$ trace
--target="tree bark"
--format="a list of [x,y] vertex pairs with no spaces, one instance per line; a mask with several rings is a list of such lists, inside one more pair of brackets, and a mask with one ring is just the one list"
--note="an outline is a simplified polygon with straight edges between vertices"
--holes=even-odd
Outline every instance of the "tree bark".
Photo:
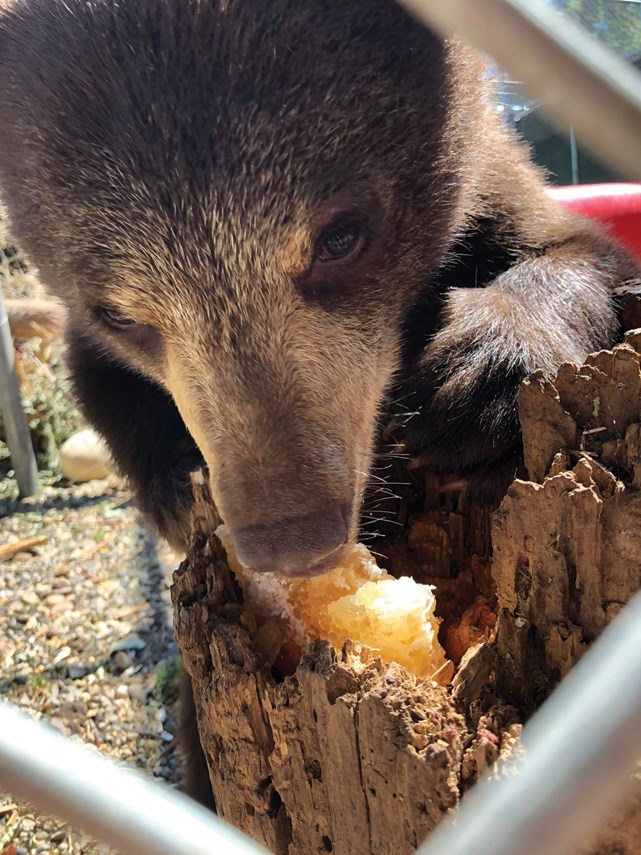
[[[238,601],[221,545],[214,536],[204,541],[176,573],[173,591],[177,640],[194,689],[201,737],[209,762],[214,796],[219,814],[277,853],[410,853],[458,802],[462,786],[467,786],[503,752],[508,755],[519,730],[515,710],[499,703],[484,715],[465,717],[462,704],[452,699],[450,692],[424,679],[414,678],[397,665],[384,663],[357,644],[347,642],[339,653],[324,641],[313,642],[292,678],[276,679],[256,646],[256,625]],[[477,669],[473,660],[467,664],[467,688],[473,696],[485,683],[472,678]],[[487,661],[479,664],[487,678]]]
[[[496,776],[518,746],[521,723],[542,702],[641,585],[641,331],[633,331],[622,346],[589,357],[584,367],[563,366],[552,383],[535,373],[522,387],[520,409],[529,481],[515,481],[491,521],[495,596],[488,588],[490,511],[472,506],[463,494],[435,501],[431,474],[418,513],[410,514],[407,538],[389,544],[386,553],[397,573],[409,571],[441,589],[444,639],[467,646],[451,686],[443,688],[380,659],[350,640],[338,652],[321,639],[312,643],[293,676],[276,675],[271,667],[279,638],[277,623],[260,627],[243,603],[220,544],[212,532],[217,522],[204,483],[199,485],[193,549],[174,577],[175,630],[183,662],[192,680],[200,730],[219,813],[279,855],[335,852],[344,855],[410,853],[457,803],[464,792],[490,766]],[[581,853],[641,852],[641,776],[637,776],[629,798],[596,840],[586,841]],[[483,607],[498,617],[498,631],[480,620],[462,621],[461,613],[476,615]],[[471,630],[461,642],[461,627]]]
[[534,374],[521,388],[520,405],[526,465],[532,481],[515,481],[494,517],[493,534],[494,557],[492,571],[500,604],[497,650],[500,663],[498,691],[529,713],[573,666],[587,648],[641,586],[641,453],[641,357],[636,349],[641,343],[641,331],[628,332],[625,345],[590,356],[583,367],[562,366],[553,384]]

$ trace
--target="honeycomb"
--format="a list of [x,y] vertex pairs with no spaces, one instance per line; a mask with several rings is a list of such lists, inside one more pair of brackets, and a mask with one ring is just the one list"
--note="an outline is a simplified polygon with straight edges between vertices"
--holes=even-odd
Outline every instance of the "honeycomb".
[[230,567],[239,581],[247,605],[260,621],[265,622],[272,618],[284,619],[288,636],[286,642],[295,644],[300,655],[310,640],[325,639],[340,649],[347,638],[359,642],[387,661],[398,663],[415,676],[430,677],[442,675],[447,663],[445,654],[437,639],[439,622],[435,615],[435,600],[432,586],[417,583],[409,577],[395,578],[379,567],[366,547],[361,544],[352,546],[340,566],[322,575],[309,578],[289,578],[269,573],[252,573],[240,565],[234,554],[230,537],[225,527],[221,526],[216,533],[226,550]]

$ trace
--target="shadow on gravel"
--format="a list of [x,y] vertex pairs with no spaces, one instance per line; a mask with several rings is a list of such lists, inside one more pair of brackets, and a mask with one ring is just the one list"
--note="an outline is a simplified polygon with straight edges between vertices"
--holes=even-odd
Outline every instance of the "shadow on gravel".
[[[32,497],[25,499],[8,499],[0,502],[0,518],[12,515],[43,513],[50,510],[77,509],[99,505],[106,501],[113,500],[114,494],[112,490],[105,490],[105,492],[95,496],[69,495],[60,492],[52,496],[46,496],[41,499],[37,497]],[[120,507],[126,508],[134,506],[133,499],[124,499],[122,503],[118,503]]]

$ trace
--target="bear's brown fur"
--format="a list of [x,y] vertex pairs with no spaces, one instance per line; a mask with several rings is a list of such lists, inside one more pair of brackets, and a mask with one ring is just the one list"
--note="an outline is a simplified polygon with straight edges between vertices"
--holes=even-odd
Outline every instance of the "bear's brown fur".
[[214,497],[247,563],[259,569],[317,573],[337,558],[343,541],[355,538],[379,426],[398,412],[415,412],[395,434],[406,450],[439,471],[457,470],[494,497],[518,465],[519,432],[515,401],[521,378],[537,367],[549,373],[560,363],[612,344],[620,333],[611,289],[639,275],[631,261],[590,225],[561,210],[549,199],[526,151],[497,117],[479,59],[459,42],[442,42],[389,0],[0,0],[0,187],[16,236],[52,291],[70,308],[69,352],[77,393],[89,419],[106,438],[117,462],[136,488],[142,508],[174,544],[185,545],[190,504],[187,473],[204,458],[210,470]]

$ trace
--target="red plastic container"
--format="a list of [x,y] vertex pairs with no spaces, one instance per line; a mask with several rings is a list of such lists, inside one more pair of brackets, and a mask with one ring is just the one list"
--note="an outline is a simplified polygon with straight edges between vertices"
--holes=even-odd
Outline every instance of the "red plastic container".
[[617,239],[641,261],[641,183],[611,183],[613,184],[585,185],[549,188],[550,195],[564,205],[603,224],[613,237]]

